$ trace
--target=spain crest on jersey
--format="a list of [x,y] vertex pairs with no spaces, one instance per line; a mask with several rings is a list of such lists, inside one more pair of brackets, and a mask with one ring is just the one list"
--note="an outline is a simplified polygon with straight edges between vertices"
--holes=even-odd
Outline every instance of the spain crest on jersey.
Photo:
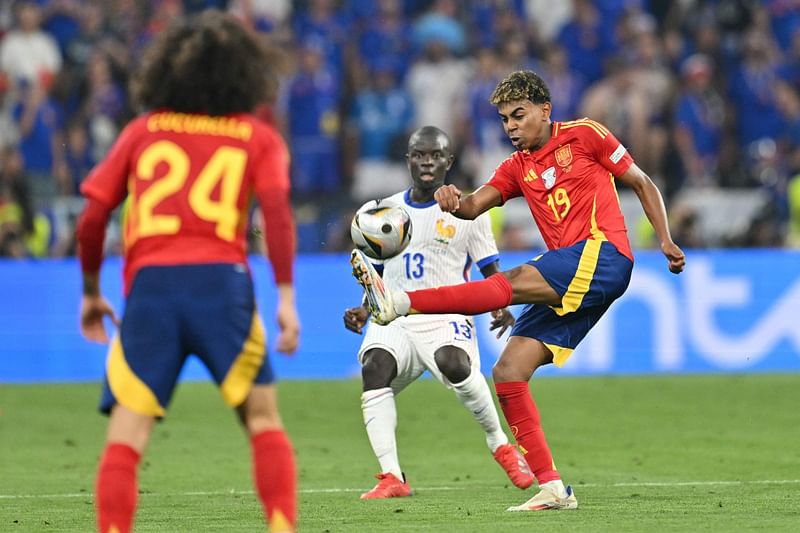
[[556,162],[559,166],[564,167],[570,165],[573,159],[570,144],[559,147],[554,154]]

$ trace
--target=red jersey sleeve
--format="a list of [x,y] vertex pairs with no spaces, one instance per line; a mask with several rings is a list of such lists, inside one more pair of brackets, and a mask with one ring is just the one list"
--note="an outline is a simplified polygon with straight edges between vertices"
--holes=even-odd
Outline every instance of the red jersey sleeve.
[[634,162],[632,157],[627,150],[613,134],[602,125],[596,124],[599,130],[606,134],[602,137],[595,134],[595,131],[587,129],[584,137],[588,142],[592,153],[598,162],[614,176],[619,176],[625,173]]
[[106,156],[92,170],[80,186],[81,193],[88,198],[96,200],[108,207],[113,209],[122,202],[127,195],[128,177],[131,172],[131,157],[133,140],[135,136],[134,131],[141,122],[136,120],[124,128]]
[[76,230],[78,245],[78,253],[81,266],[83,272],[94,273],[99,271],[103,257],[103,248],[106,231],[106,226],[111,216],[111,209],[104,204],[90,197],[81,213]]
[[513,155],[506,159],[496,168],[492,177],[486,184],[498,190],[502,197],[502,203],[516,197],[522,196],[522,192],[519,185],[518,176],[520,173],[519,167]]
[[293,268],[296,238],[290,198],[289,157],[285,144],[277,133],[268,129],[267,142],[255,169],[255,190],[264,218],[267,251],[276,283],[291,283],[293,278]]

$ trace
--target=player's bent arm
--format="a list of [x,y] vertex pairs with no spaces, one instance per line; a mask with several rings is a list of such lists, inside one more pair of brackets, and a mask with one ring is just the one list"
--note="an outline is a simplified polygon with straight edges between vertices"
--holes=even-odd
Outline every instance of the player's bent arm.
[[667,214],[661,193],[649,176],[634,163],[626,172],[617,178],[621,182],[631,188],[636,194],[641,204],[646,215],[654,229],[661,245],[672,242],[672,240],[668,224]]
[[76,230],[79,258],[83,275],[83,294],[89,296],[99,296],[99,272],[103,257],[103,247],[105,239],[106,227],[111,215],[112,209],[96,199],[89,198],[80,216]]
[[471,194],[461,197],[458,202],[458,208],[451,212],[455,216],[462,219],[473,220],[485,212],[494,207],[502,205],[502,195],[498,190],[491,186],[483,185]]
[[662,251],[669,261],[669,270],[674,273],[679,273],[683,270],[685,263],[685,257],[683,252],[673,241],[670,233],[666,209],[660,192],[649,176],[634,163],[626,172],[617,178],[622,183],[630,187],[637,195],[645,213],[656,233]]

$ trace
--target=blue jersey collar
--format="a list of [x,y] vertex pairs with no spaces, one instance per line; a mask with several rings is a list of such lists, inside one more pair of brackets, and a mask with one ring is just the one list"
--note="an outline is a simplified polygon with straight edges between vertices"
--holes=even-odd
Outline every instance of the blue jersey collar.
[[411,198],[410,194],[412,189],[408,189],[405,193],[404,198],[405,203],[409,206],[415,208],[425,208],[430,207],[437,204],[437,201],[434,199],[430,201],[422,203],[420,202],[414,202]]

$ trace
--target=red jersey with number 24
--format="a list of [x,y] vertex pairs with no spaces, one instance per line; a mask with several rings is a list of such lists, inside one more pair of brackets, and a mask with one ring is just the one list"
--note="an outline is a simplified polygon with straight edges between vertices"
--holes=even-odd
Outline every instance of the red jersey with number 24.
[[591,238],[608,240],[626,257],[633,259],[613,177],[623,175],[633,163],[633,159],[624,147],[607,128],[596,122],[585,118],[580,120],[552,123],[552,138],[541,148],[532,152],[526,150],[516,152],[500,164],[487,184],[500,192],[504,203],[512,198],[524,196],[548,249],[563,248]]
[[[132,121],[121,133],[110,152],[81,185],[81,193],[112,208],[128,198],[124,222],[125,285],[128,290],[136,272],[144,266],[219,263],[246,263],[246,231],[251,200],[256,195],[266,218],[279,211],[289,210],[289,173],[288,152],[282,139],[273,128],[246,114],[215,116],[164,111],[145,114]],[[270,253],[277,281],[290,279],[293,248],[287,245],[277,264]]]

